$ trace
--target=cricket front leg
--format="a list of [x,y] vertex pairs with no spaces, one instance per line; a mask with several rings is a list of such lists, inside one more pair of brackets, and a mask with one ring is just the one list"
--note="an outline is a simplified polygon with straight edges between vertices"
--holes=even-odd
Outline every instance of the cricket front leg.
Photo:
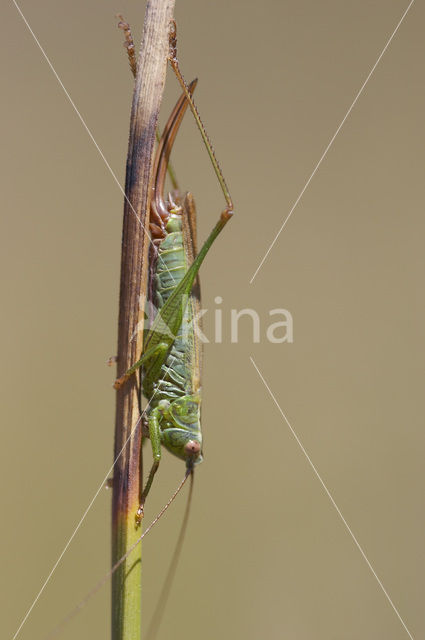
[[[153,463],[145,486],[144,487],[140,497],[140,505],[135,517],[136,521],[136,526],[139,526],[144,514],[144,504],[151,487],[153,480],[161,459],[161,430],[159,424],[160,412],[158,408],[154,408],[148,418],[149,434],[152,448],[153,458]],[[142,478],[141,480],[141,487],[142,485]]]
[[149,359],[154,357],[164,360],[169,347],[166,343],[160,343],[147,350],[136,363],[121,376],[115,380],[113,387],[117,390],[121,388],[126,381]]

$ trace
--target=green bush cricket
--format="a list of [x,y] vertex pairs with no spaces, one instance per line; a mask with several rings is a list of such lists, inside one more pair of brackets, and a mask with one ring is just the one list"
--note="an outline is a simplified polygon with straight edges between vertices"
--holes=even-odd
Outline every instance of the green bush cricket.
[[[176,26],[172,21],[170,33],[170,49],[169,60],[183,91],[167,123],[158,146],[154,166],[154,195],[151,206],[150,230],[153,247],[150,251],[148,292],[157,312],[145,336],[142,356],[125,374],[116,380],[114,387],[118,388],[141,367],[143,393],[148,401],[146,412],[147,431],[152,445],[153,463],[140,498],[140,505],[136,515],[136,523],[139,524],[143,516],[144,503],[149,492],[161,459],[161,446],[186,462],[186,477],[193,472],[194,466],[202,461],[202,438],[200,418],[201,396],[201,346],[196,327],[200,303],[198,272],[204,259],[215,240],[233,214],[233,205],[231,197],[211,144],[192,97],[196,82],[187,85],[180,71],[176,53]],[[164,199],[164,186],[170,152],[187,106],[189,106],[194,116],[226,200],[226,207],[198,253],[196,251],[196,212],[192,195],[187,192],[183,198],[176,189]],[[123,23],[131,68],[135,71],[134,51],[128,26]]]

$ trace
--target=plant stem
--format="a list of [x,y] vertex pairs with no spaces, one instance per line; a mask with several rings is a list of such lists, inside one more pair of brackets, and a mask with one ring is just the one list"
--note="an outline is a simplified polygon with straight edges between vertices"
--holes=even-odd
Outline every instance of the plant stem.
[[[126,197],[124,205],[119,313],[117,374],[122,375],[141,355],[143,338],[144,298],[147,279],[147,260],[149,245],[149,214],[155,132],[164,85],[169,47],[168,37],[170,21],[173,17],[175,0],[149,0],[146,7],[144,26],[134,90],[126,171]],[[142,466],[140,453],[141,435],[140,415],[135,375],[117,393],[115,435],[112,522],[112,564],[120,559],[137,539],[141,532],[135,528],[135,514],[139,505],[140,481]],[[139,546],[114,574],[112,584],[112,640],[141,640],[141,551]]]

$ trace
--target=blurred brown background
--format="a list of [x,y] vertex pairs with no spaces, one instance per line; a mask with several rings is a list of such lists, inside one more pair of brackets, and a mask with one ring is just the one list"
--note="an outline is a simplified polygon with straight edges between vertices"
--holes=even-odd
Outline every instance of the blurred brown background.
[[[423,463],[424,455],[424,256],[424,6],[415,2],[252,285],[249,281],[408,4],[407,0],[243,2],[176,0],[181,64],[187,78],[200,77],[196,98],[234,197],[238,213],[209,255],[202,272],[206,333],[213,340],[214,297],[223,297],[224,341],[205,348],[204,401],[205,462],[197,473],[193,508],[182,560],[159,638],[331,640],[401,640],[409,638],[250,362],[252,355],[414,638],[424,637]],[[10,639],[111,465],[114,415],[113,371],[104,365],[116,346],[122,195],[11,1],[4,4],[0,43],[3,84],[2,113],[2,403],[2,636]],[[121,184],[124,178],[132,83],[114,13],[123,12],[139,41],[145,3],[132,0],[21,1],[20,6]],[[103,489],[19,636],[22,640],[42,638],[109,568],[110,493]],[[191,189],[197,200],[201,238],[205,236],[222,207],[222,197],[192,119],[186,118],[173,159],[182,187]],[[167,567],[184,507],[183,496],[144,544],[144,612],[148,623]],[[65,638],[109,638],[109,587],[103,589],[61,636]],[[182,476],[182,465],[166,453],[146,516],[151,519]],[[265,336],[270,308],[290,309],[294,320],[294,344],[270,345]],[[249,319],[242,320],[239,344],[230,344],[230,309],[255,308],[261,316],[261,344],[253,344]],[[170,72],[162,116],[163,121],[180,91]]]

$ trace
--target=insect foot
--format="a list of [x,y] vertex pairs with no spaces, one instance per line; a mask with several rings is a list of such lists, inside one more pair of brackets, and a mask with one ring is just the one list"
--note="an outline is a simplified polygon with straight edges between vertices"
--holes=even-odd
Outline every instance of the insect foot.
[[140,505],[135,516],[136,529],[137,528],[140,526],[140,525],[144,516],[144,509],[143,505]]
[[127,373],[125,374],[119,378],[116,379],[113,385],[113,388],[118,391],[129,378],[130,377]]

